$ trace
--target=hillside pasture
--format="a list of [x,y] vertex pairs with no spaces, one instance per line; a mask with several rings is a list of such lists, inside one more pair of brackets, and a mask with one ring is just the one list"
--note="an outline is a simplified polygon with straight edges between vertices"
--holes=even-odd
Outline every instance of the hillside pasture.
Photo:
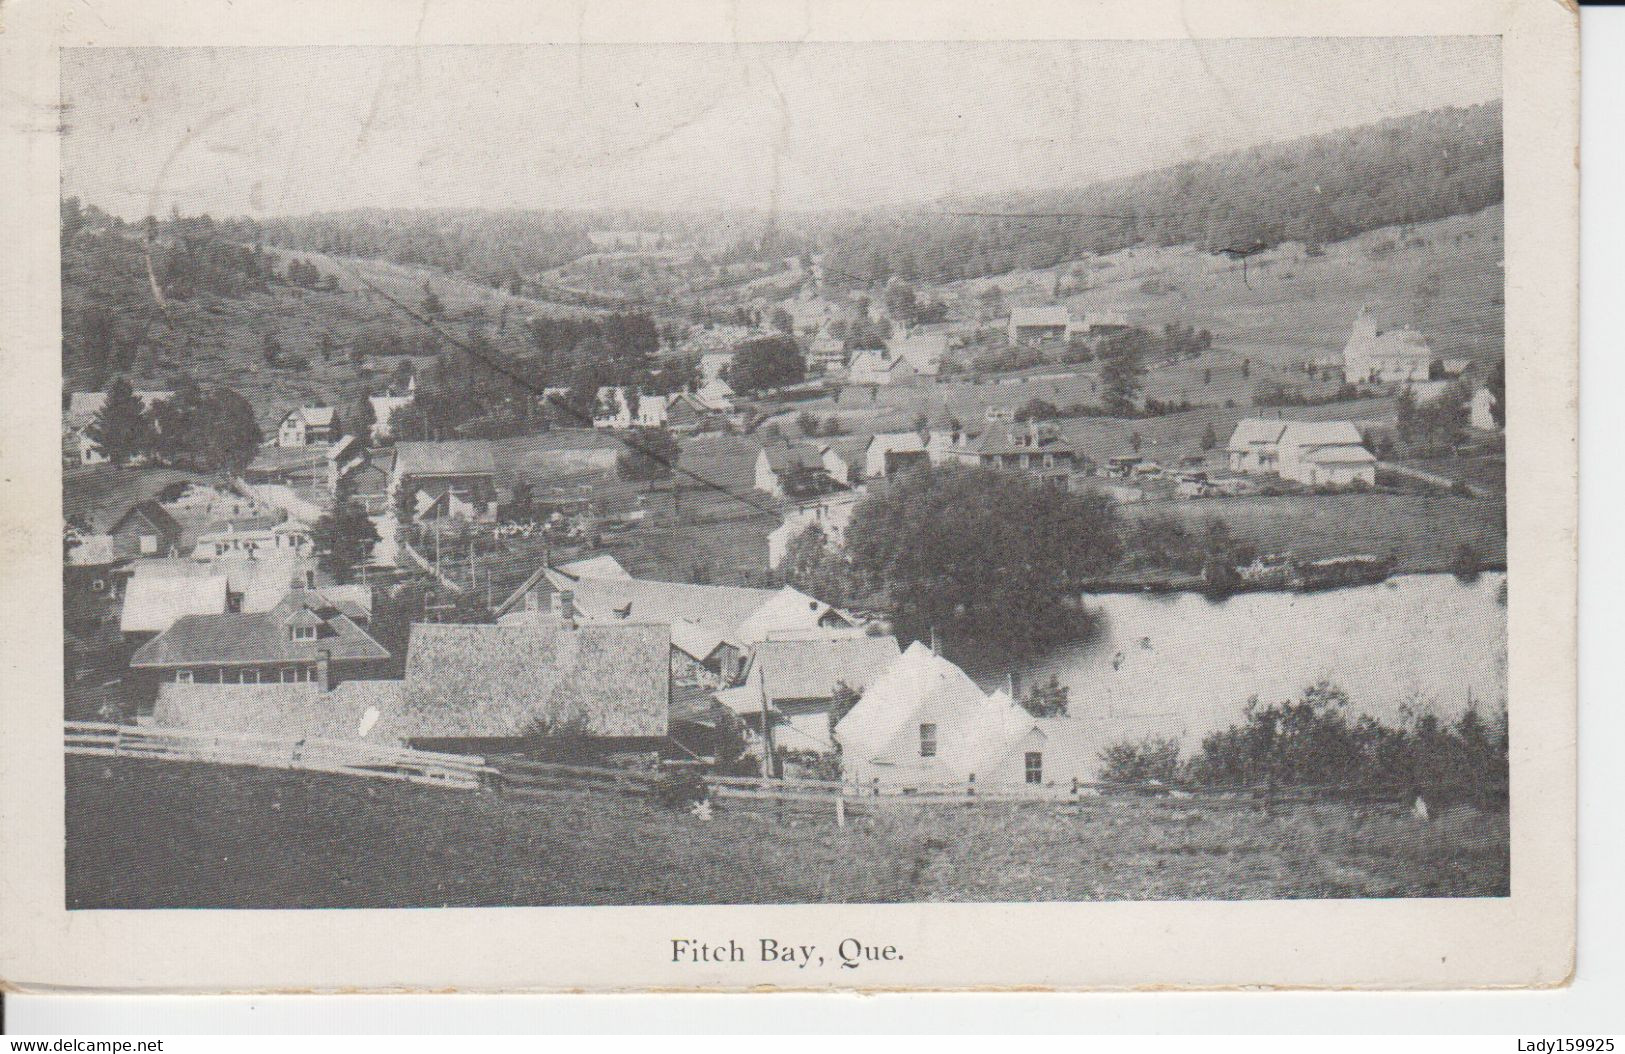
[[1429,821],[1416,821],[1400,806],[1324,803],[1284,804],[1271,814],[1250,803],[1109,797],[1068,804],[855,804],[841,829],[827,809],[724,802],[709,821],[661,809],[644,799],[562,791],[534,796],[421,787],[342,776],[151,760],[69,757],[66,763],[66,900],[69,908],[290,908],[691,904],[763,904],[1505,896],[1509,894],[1508,813],[1453,806]]

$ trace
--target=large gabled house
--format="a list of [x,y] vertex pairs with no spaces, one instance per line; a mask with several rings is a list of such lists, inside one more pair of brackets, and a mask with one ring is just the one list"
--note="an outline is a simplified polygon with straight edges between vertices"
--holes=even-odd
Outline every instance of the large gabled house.
[[1002,690],[986,694],[958,667],[917,641],[869,685],[857,705],[836,725],[834,737],[842,753],[844,777],[859,783],[904,789],[937,786],[1002,788],[1062,785],[1072,780],[1088,781],[1098,777],[1100,743],[1087,722],[1070,718],[1037,719]]
[[850,362],[847,378],[849,384],[899,387],[913,383],[919,373],[911,359],[894,354],[888,349],[856,351]]
[[138,649],[129,663],[132,673],[155,693],[160,682],[244,684],[313,682],[327,684],[379,675],[391,656],[367,631],[371,607],[341,593],[302,587],[290,588],[269,611],[186,615]]
[[927,463],[928,459],[926,440],[918,432],[908,431],[895,433],[880,433],[871,437],[865,449],[864,462],[864,475],[866,479],[878,479],[911,466]]

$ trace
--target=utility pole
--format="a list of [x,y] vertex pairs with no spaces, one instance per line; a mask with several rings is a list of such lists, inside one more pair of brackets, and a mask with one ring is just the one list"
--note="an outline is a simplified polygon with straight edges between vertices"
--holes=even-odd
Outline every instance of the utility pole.
[[761,696],[762,743],[763,747],[762,775],[764,779],[773,779],[774,741],[769,700],[767,691],[765,669],[759,669],[759,681]]

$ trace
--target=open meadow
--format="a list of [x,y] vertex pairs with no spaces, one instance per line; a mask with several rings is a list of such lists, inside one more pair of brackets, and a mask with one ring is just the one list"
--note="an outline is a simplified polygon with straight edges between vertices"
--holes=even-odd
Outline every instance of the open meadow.
[[1318,803],[1281,805],[1271,816],[1249,803],[1111,797],[1068,804],[856,804],[844,829],[826,809],[725,802],[710,820],[665,810],[641,798],[560,792],[538,797],[420,787],[349,777],[166,761],[73,757],[67,759],[67,903],[70,908],[268,908],[733,903],[1227,899],[1509,895],[1508,813],[1455,805],[1422,822],[1395,806]]

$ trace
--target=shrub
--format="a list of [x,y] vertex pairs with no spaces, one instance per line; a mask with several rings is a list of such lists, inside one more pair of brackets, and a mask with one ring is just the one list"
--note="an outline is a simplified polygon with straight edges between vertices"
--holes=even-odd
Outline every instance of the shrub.
[[675,811],[687,811],[695,805],[708,800],[709,792],[705,781],[698,773],[685,769],[664,772],[654,784],[654,797],[659,804]]
[[1179,775],[1180,749],[1177,739],[1148,738],[1137,742],[1123,742],[1107,748],[1099,754],[1102,762],[1101,779],[1109,783],[1138,784],[1154,780],[1167,783]]

